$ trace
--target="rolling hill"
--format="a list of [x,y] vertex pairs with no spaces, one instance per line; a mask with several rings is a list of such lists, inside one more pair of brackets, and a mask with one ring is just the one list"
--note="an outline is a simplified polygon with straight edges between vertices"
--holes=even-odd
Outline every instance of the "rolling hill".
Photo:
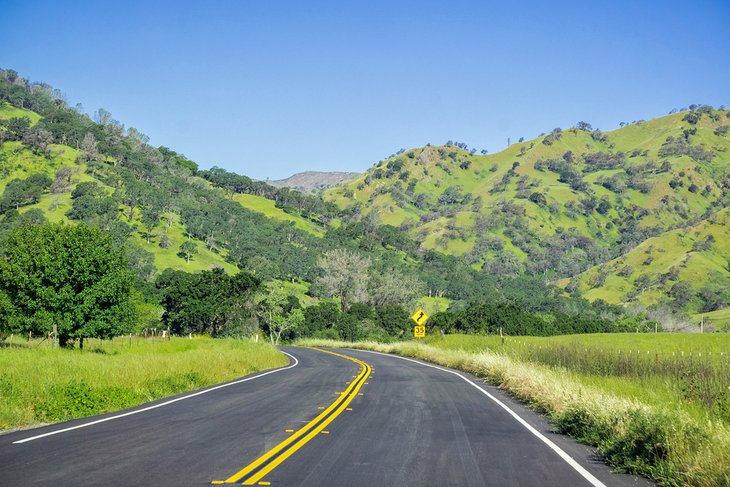
[[[595,130],[585,122],[567,130],[556,129],[532,141],[521,141],[494,155],[477,155],[458,142],[412,149],[380,162],[356,179],[325,192],[325,197],[353,215],[397,226],[418,240],[424,249],[434,249],[465,258],[473,266],[498,275],[526,273],[540,275],[551,280],[571,277],[622,256],[647,240],[673,230],[683,233],[709,219],[730,202],[730,139],[727,134],[729,111],[694,105],[692,109],[645,121],[637,121],[610,132]],[[578,287],[591,299],[600,297],[617,303],[635,299],[649,304],[668,297],[666,288],[641,287],[637,296],[628,288],[623,293],[589,292],[586,283]],[[690,258],[685,267],[688,276],[702,277],[707,265],[697,258]],[[657,260],[655,273],[668,271],[659,267],[665,261]],[[710,225],[710,232],[719,232],[724,225]],[[727,274],[712,275],[727,284]]]

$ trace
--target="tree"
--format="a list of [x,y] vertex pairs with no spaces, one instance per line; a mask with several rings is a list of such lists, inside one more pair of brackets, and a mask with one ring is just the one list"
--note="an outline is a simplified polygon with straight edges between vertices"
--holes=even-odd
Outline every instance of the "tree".
[[24,180],[18,179],[11,180],[7,185],[0,201],[0,213],[12,208],[19,209],[18,207],[37,203],[45,190],[51,186],[52,182],[48,176],[42,173],[35,173]]
[[346,312],[351,303],[364,300],[368,270],[371,264],[370,259],[362,257],[356,253],[343,249],[335,249],[324,253],[317,261],[317,265],[321,271],[321,275],[317,278],[317,282],[324,288],[328,296],[336,296],[340,301],[340,308],[342,312]]
[[186,261],[189,265],[189,263],[193,255],[197,254],[197,246],[193,241],[187,240],[180,245],[180,251],[178,255],[186,259]]
[[130,298],[132,275],[121,250],[114,247],[110,236],[96,229],[82,225],[44,224],[24,226],[14,229],[3,243],[3,254],[0,260],[0,314],[19,332],[50,333],[56,326],[60,345],[65,347],[72,339],[80,339],[83,347],[83,337],[110,338],[125,332],[130,328],[135,313]]
[[172,244],[170,238],[165,234],[164,234],[160,237],[159,246],[164,249],[169,248]]
[[98,160],[100,157],[97,147],[97,143],[93,133],[89,132],[85,135],[81,145],[81,149],[84,153],[84,158],[86,162]]
[[417,278],[410,275],[404,274],[394,269],[389,269],[383,272],[377,271],[370,274],[368,285],[369,303],[375,306],[383,306],[396,305],[411,306],[414,302],[425,294],[425,285]]
[[28,131],[23,138],[23,142],[33,148],[34,152],[41,154],[47,157],[50,157],[50,152],[48,148],[48,145],[53,142],[53,136],[51,132],[39,127],[34,127]]
[[240,322],[246,319],[246,313],[253,311],[249,303],[252,293],[259,288],[260,280],[243,271],[231,277],[219,268],[199,273],[189,273],[167,269],[157,278],[156,285],[162,292],[161,303],[165,310],[161,320],[175,333],[206,333],[214,337],[225,333],[232,327],[240,330]]
[[375,320],[378,325],[382,328],[391,336],[401,338],[407,335],[413,323],[410,319],[410,314],[403,307],[396,305],[387,305],[389,306],[378,307],[374,308]]
[[297,299],[286,292],[281,285],[272,283],[267,285],[261,293],[256,297],[256,313],[265,330],[269,335],[271,343],[275,345],[281,340],[282,334],[294,332],[304,324],[304,315]]
[[141,220],[146,230],[145,235],[147,243],[149,244],[154,233],[154,229],[160,222],[160,213],[157,207],[153,206],[145,206],[142,211]]
[[300,329],[300,335],[305,336],[317,335],[326,330],[333,330],[340,317],[339,305],[334,302],[322,300],[315,305],[309,306],[304,309],[305,322],[304,326]]
[[5,121],[1,121],[0,125],[5,125],[7,139],[13,141],[22,141],[30,129],[30,119],[23,117],[14,117],[16,118],[11,118]]
[[154,262],[154,255],[131,241],[128,241],[125,247],[125,255],[129,264],[130,269],[134,271],[138,278],[145,281],[151,281],[152,277],[156,271],[156,268]]

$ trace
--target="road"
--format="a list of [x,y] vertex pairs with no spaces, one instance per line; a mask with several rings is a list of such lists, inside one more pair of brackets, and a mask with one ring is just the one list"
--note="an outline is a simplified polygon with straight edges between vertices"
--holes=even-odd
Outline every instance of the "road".
[[618,486],[651,485],[642,479],[616,474],[596,459],[591,449],[551,432],[547,422],[497,390],[471,376],[401,358],[362,351],[336,350],[332,353],[297,347],[282,347],[291,357],[289,366],[190,395],[182,395],[124,411],[0,436],[0,485],[109,486],[117,485],[200,486],[230,482],[258,485],[354,486]]

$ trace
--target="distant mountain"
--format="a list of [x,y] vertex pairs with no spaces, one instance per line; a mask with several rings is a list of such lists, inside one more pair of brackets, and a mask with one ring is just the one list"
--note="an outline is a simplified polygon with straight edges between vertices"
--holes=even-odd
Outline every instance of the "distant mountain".
[[268,184],[279,188],[286,187],[298,189],[306,191],[311,191],[328,188],[335,185],[352,180],[360,174],[353,172],[329,172],[307,171],[295,174],[286,179],[267,181]]

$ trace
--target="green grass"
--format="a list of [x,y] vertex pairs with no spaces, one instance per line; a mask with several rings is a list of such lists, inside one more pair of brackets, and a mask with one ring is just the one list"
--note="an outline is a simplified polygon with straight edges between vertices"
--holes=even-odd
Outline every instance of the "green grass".
[[85,350],[51,349],[47,340],[41,343],[36,340],[30,343],[15,336],[15,346],[11,348],[7,339],[0,348],[0,430],[83,417],[129,407],[177,393],[196,389],[233,379],[262,370],[284,365],[287,361],[283,355],[265,342],[259,343],[226,339],[192,338],[173,338],[169,340],[133,337],[131,342],[123,336],[111,341],[86,340]]
[[[635,299],[642,304],[649,305],[659,302],[676,282],[689,282],[696,291],[707,282],[709,276],[713,276],[725,285],[730,285],[730,270],[727,259],[730,254],[730,209],[721,209],[715,216],[690,227],[671,231],[648,239],[621,257],[589,269],[577,277],[581,283],[579,288],[583,296],[590,300],[601,299],[611,303],[622,303],[629,300],[630,293],[637,293],[637,280],[641,276],[649,277],[649,286],[642,289]],[[711,236],[716,240],[709,249],[698,251],[693,250],[693,244]],[[663,283],[659,281],[660,276],[674,266],[679,270],[679,277],[677,281],[671,279]],[[605,282],[599,286],[594,285],[596,277],[602,273],[609,275]],[[631,274],[623,276],[618,273],[624,267],[632,270]],[[699,323],[699,315],[693,320]],[[568,281],[563,281],[561,285],[567,285]],[[726,325],[729,321],[719,324]]]
[[672,404],[687,411],[699,420],[719,419],[730,423],[730,333],[701,334],[641,333],[637,334],[594,334],[547,337],[507,337],[503,344],[497,336],[435,335],[428,338],[425,343],[448,350],[460,350],[473,353],[486,351],[509,356],[516,359],[564,369],[575,374],[581,382],[601,388],[615,395],[658,405]]
[[[178,255],[181,244],[189,239],[184,227],[179,221],[179,215],[170,215],[173,219],[172,225],[168,227],[163,224],[158,225],[155,231],[157,235],[151,238],[149,244],[145,236],[140,232],[133,233],[133,240],[142,248],[153,254],[155,265],[159,272],[168,268],[190,272],[209,270],[215,267],[220,267],[230,274],[238,273],[238,268],[225,260],[226,251],[215,248],[211,250],[201,241],[193,240],[197,247],[197,252],[188,263],[185,258]],[[159,244],[162,235],[167,235],[171,245],[167,248],[162,248]],[[144,229],[138,215],[129,223],[137,225],[139,229]]]
[[[424,296],[418,300],[417,306],[422,309],[430,316],[434,315],[433,314],[447,310],[452,301],[451,299],[442,297],[432,297]],[[415,308],[413,311],[415,312]]]
[[[363,348],[413,357],[476,374],[521,399],[550,418],[559,432],[572,435],[580,441],[597,447],[599,455],[608,463],[617,469],[646,476],[666,486],[688,485],[706,487],[730,484],[730,428],[728,422],[702,406],[677,397],[683,392],[666,385],[670,380],[663,376],[648,374],[643,378],[581,373],[571,369],[571,363],[549,365],[529,356],[522,356],[525,350],[537,347],[558,357],[568,344],[576,351],[589,345],[616,349],[637,343],[661,348],[667,353],[695,337],[673,335],[666,338],[662,335],[642,336],[643,343],[632,341],[633,335],[593,335],[544,338],[509,338],[503,347],[497,337],[450,336],[391,344],[334,342],[323,340],[306,340],[302,345]],[[717,351],[727,346],[727,337],[701,337],[693,346]],[[605,360],[606,355],[595,354],[595,347],[591,355]],[[585,353],[582,359],[588,359],[591,354]]]
[[704,326],[712,326],[719,330],[730,331],[730,308],[723,309],[708,313],[703,313],[693,316],[693,320],[696,322],[704,321]]
[[6,120],[12,118],[27,118],[31,121],[31,126],[36,124],[42,117],[36,113],[31,111],[18,108],[15,107],[6,102],[0,103],[0,120]]
[[316,236],[323,236],[326,231],[322,227],[311,221],[298,216],[290,214],[281,209],[276,207],[274,201],[258,196],[247,194],[235,194],[232,198],[246,208],[262,214],[271,219],[287,222],[292,222],[296,228],[310,233]]

